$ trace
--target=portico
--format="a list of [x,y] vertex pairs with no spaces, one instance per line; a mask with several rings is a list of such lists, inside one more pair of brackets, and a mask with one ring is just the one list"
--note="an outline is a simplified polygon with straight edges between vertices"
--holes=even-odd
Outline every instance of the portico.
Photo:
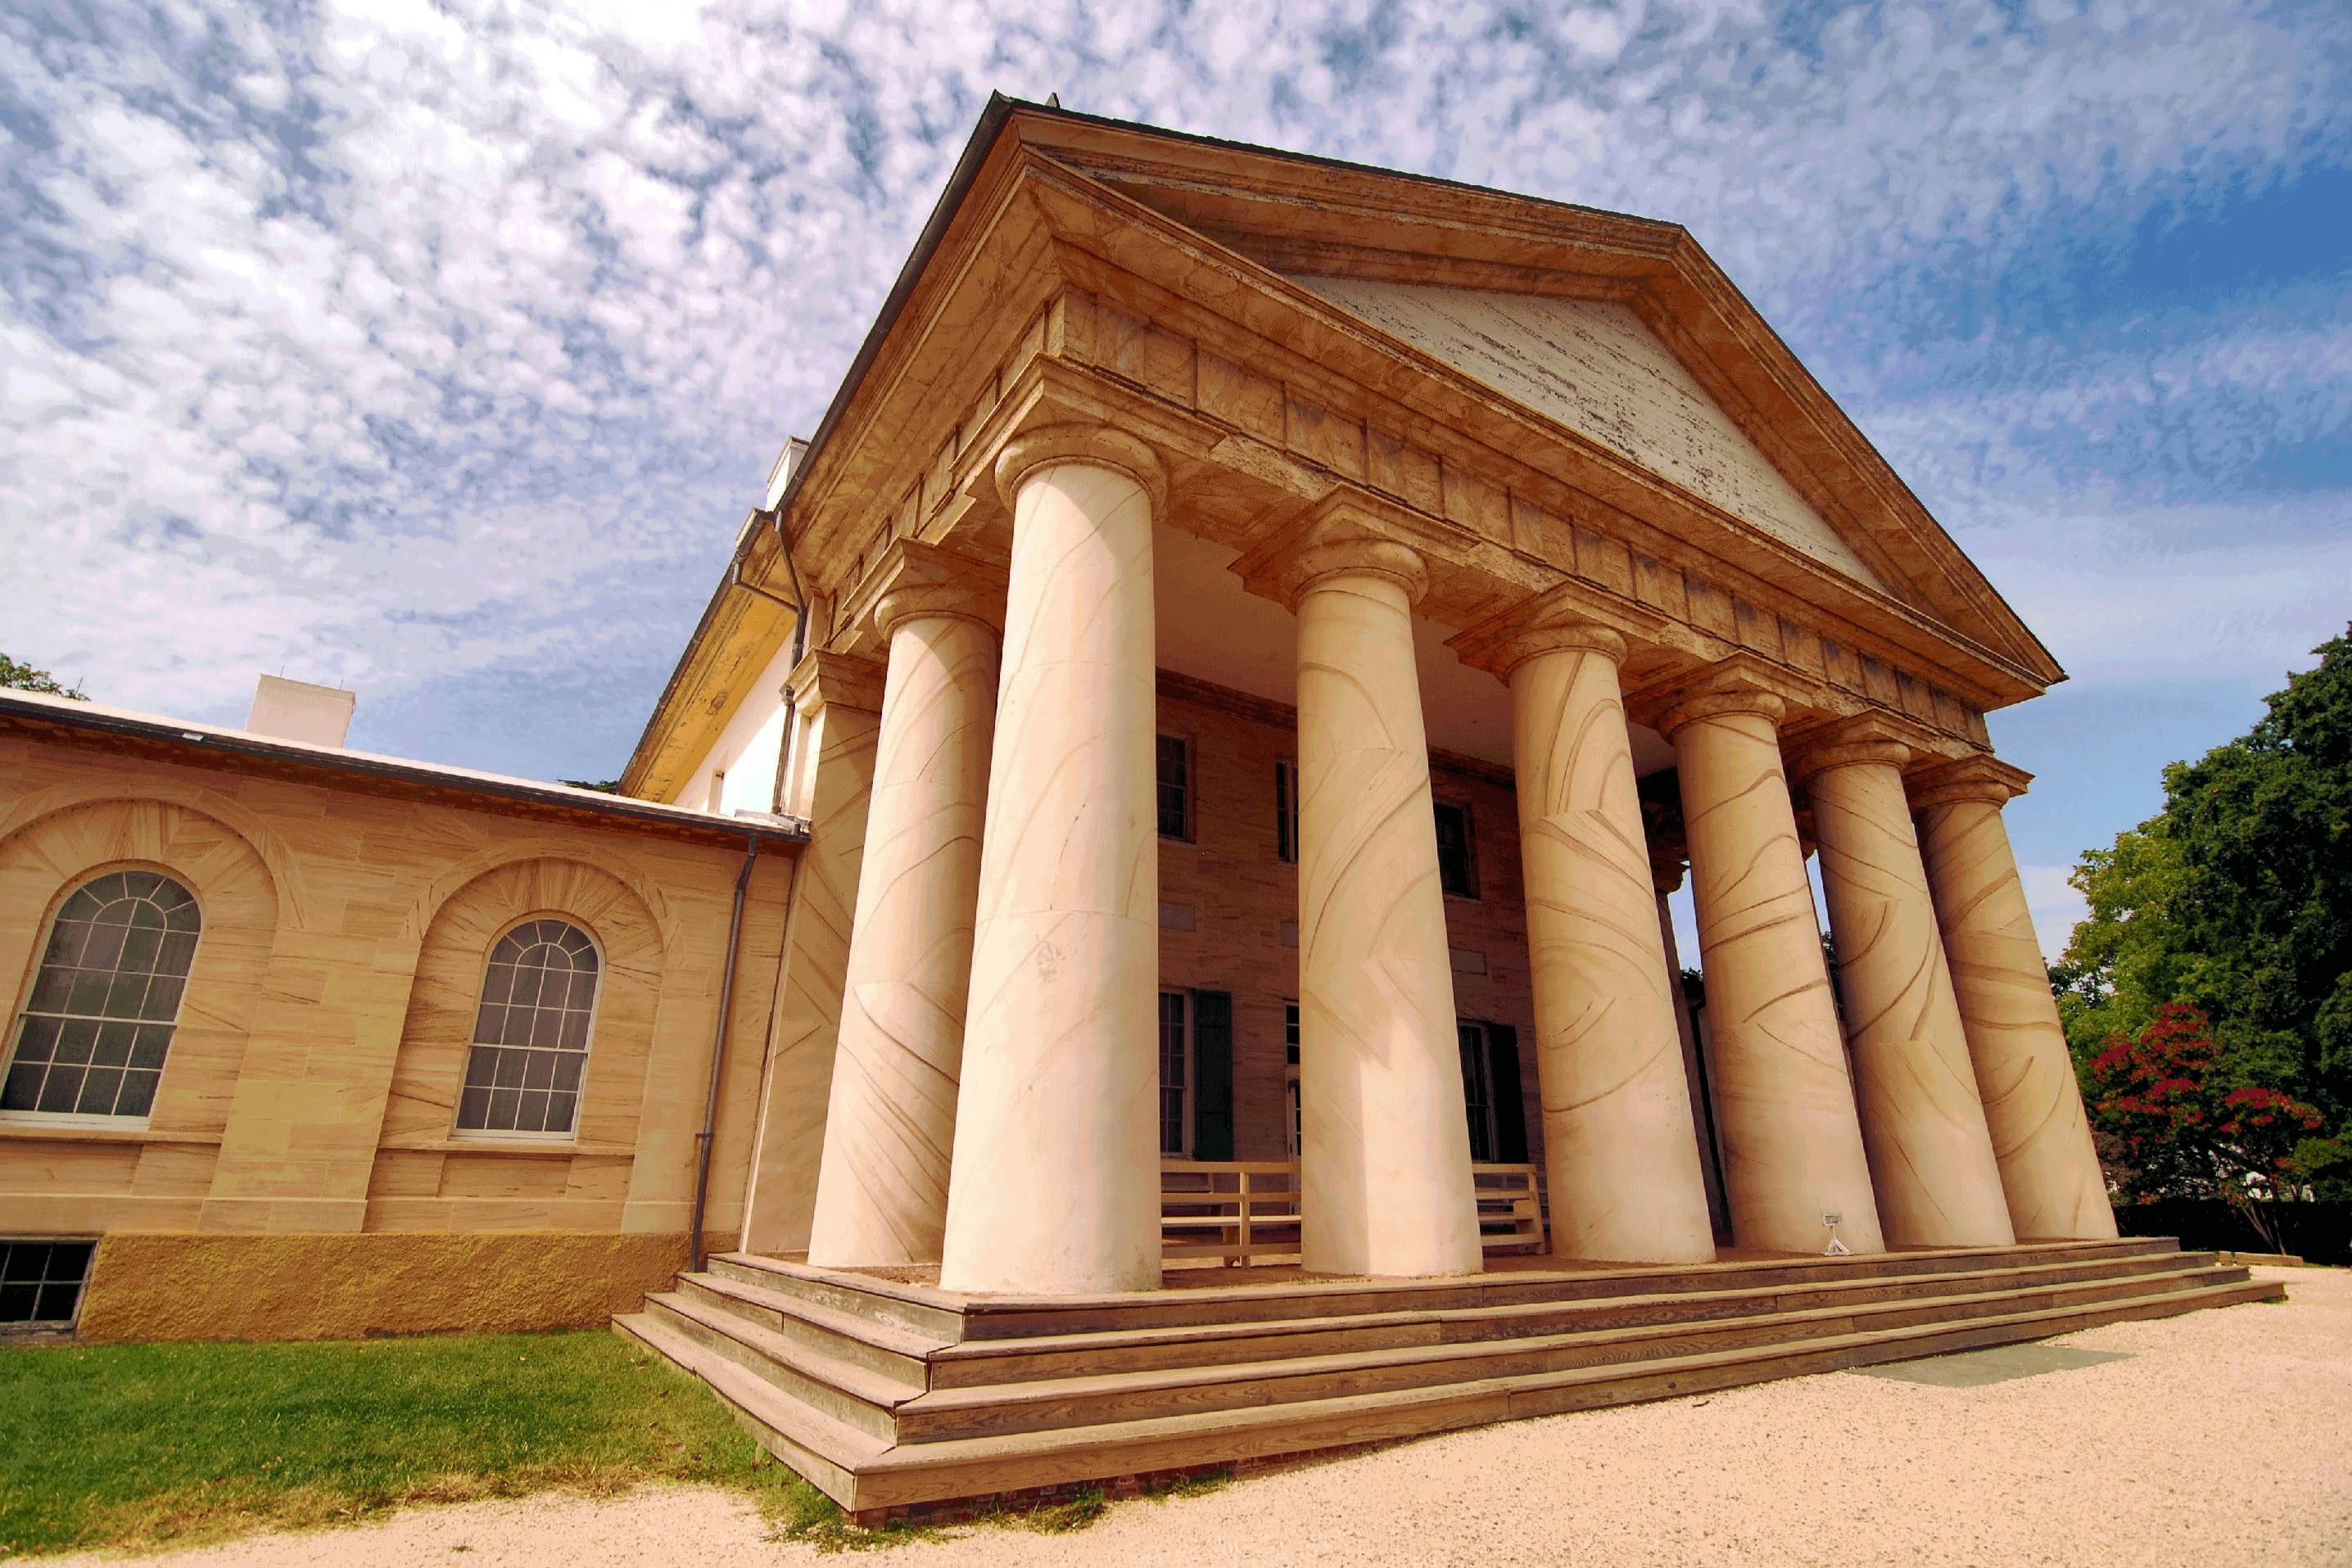
[[[1998,1319],[1967,1333],[2032,1338],[2074,1297],[2141,1301],[2158,1266],[2118,1240],[1999,812],[2027,779],[1992,756],[1983,718],[2063,674],[1685,233],[1671,226],[1003,104],[992,110],[815,444],[748,533],[737,570],[798,598],[806,642],[779,803],[815,823],[788,936],[742,1249],[667,1311],[696,1343],[743,1363],[711,1309],[774,1314],[785,1342],[847,1355],[843,1311],[941,1338],[894,1351],[923,1393],[859,1416],[868,1437],[906,1444],[1029,1429],[959,1395],[966,1340],[1101,1331],[1100,1351],[1039,1345],[1025,1378],[1167,1375],[1169,1408],[1235,1409],[1276,1332],[1259,1319],[1315,1320],[1411,1404],[1269,1416],[1262,1453],[1433,1427],[1450,1379],[1563,1375],[1544,1347],[1519,1372],[1446,1370],[1398,1350],[1381,1301],[1447,1313],[1636,1293],[1713,1322],[1729,1281],[1822,1281],[1822,1303],[1913,1301],[1882,1325],[1801,1354],[1738,1352],[1749,1370],[1902,1354],[1924,1323]],[[1108,1392],[1100,1422],[1004,1472],[1024,1486],[1144,1469],[1138,1416]],[[838,1497],[898,1461],[777,1427],[778,1452],[845,1468]],[[911,1492],[965,1496],[1003,1479],[953,1456]],[[1805,1339],[1801,1312],[1723,1329],[1727,1347]],[[1665,894],[1688,879],[1699,951],[1677,956]],[[1278,1263],[1173,1291],[1171,1265]],[[1229,1453],[1151,1431],[1151,1456]],[[1475,1330],[1517,1343],[1540,1312]],[[1216,1322],[1197,1351],[1152,1335]],[[647,1341],[706,1370],[655,1321]]]
[[[1455,996],[1466,958],[1517,974],[1530,1027],[1492,1020],[1532,1072],[1535,1109],[1500,1140],[1540,1169],[1552,1257],[1658,1264],[1706,1262],[1722,1248],[1812,1254],[2113,1234],[2058,1034],[2030,992],[1993,796],[2023,783],[1989,756],[1980,714],[2056,677],[2044,654],[1681,235],[1627,220],[1357,172],[1390,245],[1374,267],[1341,240],[1295,229],[1280,197],[1225,195],[1226,252],[1189,242],[1211,169],[1251,157],[1064,117],[1015,117],[968,177],[880,340],[891,370],[854,382],[774,516],[807,601],[810,672],[854,667],[880,695],[866,748],[824,747],[812,704],[780,796],[820,821],[829,796],[865,806],[850,929],[805,933],[835,1016],[821,1150],[806,1197],[755,1202],[746,1246],[832,1267],[937,1267],[943,1289],[1051,1294],[1148,1290],[1160,1281],[1162,1155],[1232,1157],[1232,1125],[1265,1111],[1229,1086],[1197,1151],[1161,1124],[1201,1098],[1198,1006],[1232,1041],[1284,1002],[1296,1124],[1294,1158],[1298,1258],[1309,1272],[1398,1278],[1470,1275],[1483,1265],[1472,1146],[1506,1092]],[[1167,679],[1217,692],[1290,733],[1253,810],[1284,814],[1283,954],[1210,1004],[1163,999],[1172,919],[1160,883],[1197,762],[1159,718]],[[1453,938],[1441,830],[1492,865],[1509,827],[1517,904],[1499,954]],[[1449,823],[1433,792],[1425,680],[1442,679],[1441,727],[1472,737],[1516,821]],[[1696,908],[1706,1040],[1685,1046],[1655,881],[1686,862]],[[1479,266],[1413,252],[1413,233],[1475,213],[1489,225]],[[1651,842],[1634,784],[1670,772],[1683,841]],[[1816,844],[1840,968],[1833,991],[1805,862]],[[806,1079],[767,1096],[778,1127],[808,1125]],[[1510,290],[1487,287],[1529,224],[1545,231]],[[1328,172],[1258,156],[1252,176],[1319,182]],[[1125,161],[1109,184],[1081,173],[1090,158]]]

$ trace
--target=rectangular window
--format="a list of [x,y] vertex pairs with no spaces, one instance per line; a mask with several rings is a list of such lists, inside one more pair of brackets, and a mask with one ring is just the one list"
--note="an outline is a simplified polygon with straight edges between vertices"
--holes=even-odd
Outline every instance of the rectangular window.
[[1162,1155],[1181,1157],[1190,1152],[1190,1057],[1187,1024],[1187,995],[1181,991],[1161,991],[1159,999],[1160,1093],[1160,1142]]
[[1285,1005],[1285,1035],[1286,1050],[1286,1078],[1289,1156],[1295,1159],[1301,1157],[1303,1149],[1303,1129],[1299,1075],[1300,1009],[1297,1001],[1286,1001]]
[[1478,895],[1473,834],[1469,807],[1442,800],[1434,802],[1437,849],[1442,890],[1445,894],[1475,899]]
[[1297,781],[1296,766],[1287,759],[1276,762],[1276,802],[1278,859],[1285,862],[1296,862],[1298,852],[1299,812],[1297,789]]
[[1477,1023],[1459,1023],[1457,1032],[1472,1161],[1478,1163],[1493,1163],[1497,1159],[1494,1094],[1486,1029]]
[[1192,836],[1190,742],[1182,737],[1163,735],[1157,737],[1158,831],[1163,837],[1190,841]]
[[58,1240],[44,1239],[0,1239],[0,1327],[69,1328],[74,1322],[95,1243],[89,1240]]

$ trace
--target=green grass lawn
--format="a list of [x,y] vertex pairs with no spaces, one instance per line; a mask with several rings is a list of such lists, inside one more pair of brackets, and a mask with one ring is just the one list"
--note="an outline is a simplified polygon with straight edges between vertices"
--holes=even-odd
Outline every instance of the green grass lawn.
[[514,1495],[555,1486],[604,1493],[653,1479],[709,1482],[752,1490],[793,1535],[839,1527],[830,1503],[779,1466],[760,1463],[757,1447],[709,1392],[607,1331],[284,1343],[0,1347],[0,1555],[48,1553],[83,1546],[152,1547],[269,1528],[348,1521],[404,1503]]

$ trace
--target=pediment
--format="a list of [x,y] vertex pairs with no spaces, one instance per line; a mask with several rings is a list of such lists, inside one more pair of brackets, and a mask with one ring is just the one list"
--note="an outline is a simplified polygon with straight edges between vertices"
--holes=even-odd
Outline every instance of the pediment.
[[1597,442],[1834,570],[1885,593],[1891,587],[1772,463],[1629,305],[1611,300],[1565,298],[1357,277],[1295,276],[1297,282],[1523,406]]

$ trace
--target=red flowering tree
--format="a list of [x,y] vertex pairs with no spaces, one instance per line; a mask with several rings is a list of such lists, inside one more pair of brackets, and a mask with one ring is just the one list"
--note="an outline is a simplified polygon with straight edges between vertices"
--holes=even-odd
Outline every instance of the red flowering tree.
[[2294,1196],[2301,1175],[2294,1148],[2322,1125],[2319,1111],[2270,1087],[2228,1083],[2207,1018],[2195,1008],[2178,1003],[2162,1005],[2137,1038],[2116,1035],[2088,1065],[2088,1113],[2104,1157],[2128,1198],[2218,1197],[2231,1204],[2275,1250],[2284,1251],[2274,1199]]

